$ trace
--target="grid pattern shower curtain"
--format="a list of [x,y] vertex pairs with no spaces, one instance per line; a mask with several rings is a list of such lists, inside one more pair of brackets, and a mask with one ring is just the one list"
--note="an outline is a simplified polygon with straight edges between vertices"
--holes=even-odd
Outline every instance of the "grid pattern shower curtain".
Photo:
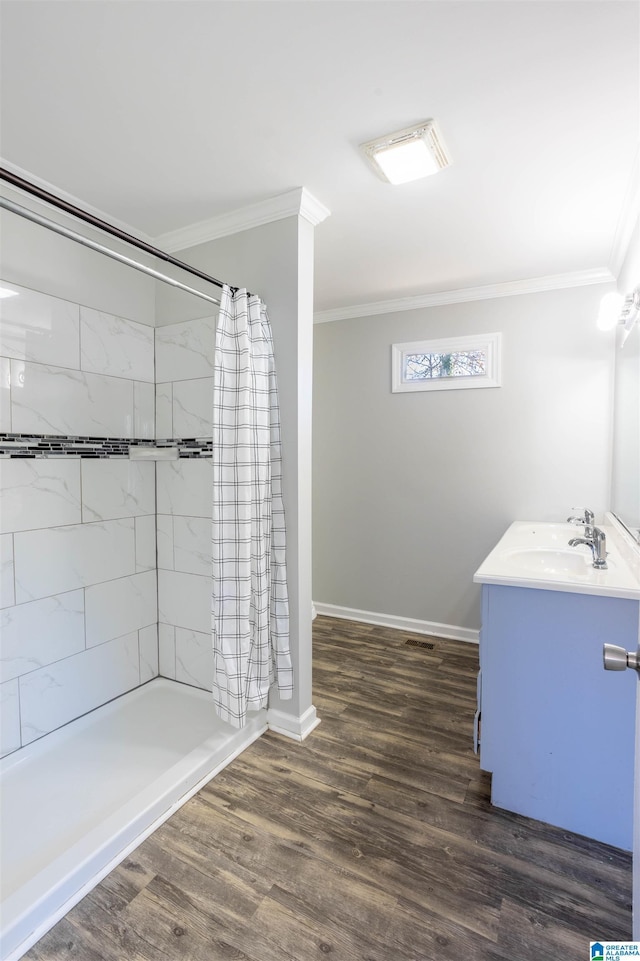
[[259,298],[239,289],[233,296],[229,287],[223,289],[215,345],[213,418],[212,629],[214,664],[213,694],[217,715],[237,728],[245,726],[247,711],[266,707],[270,686],[275,682],[281,699],[292,698],[293,676],[289,647],[289,618],[285,550],[285,527],[281,485],[280,423],[272,335],[266,308]]

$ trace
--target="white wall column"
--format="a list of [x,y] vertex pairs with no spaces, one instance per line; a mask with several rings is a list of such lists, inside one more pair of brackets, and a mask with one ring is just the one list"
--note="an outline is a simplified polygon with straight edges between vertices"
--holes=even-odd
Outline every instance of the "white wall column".
[[[177,256],[235,286],[242,286],[261,296],[267,306],[272,325],[281,411],[283,462],[283,491],[287,528],[287,556],[290,611],[290,634],[295,683],[293,698],[285,702],[272,692],[268,717],[271,728],[296,739],[303,739],[318,723],[312,700],[311,484],[312,466],[313,276],[314,228],[329,212],[301,187],[284,196],[280,208],[275,203],[266,211],[271,220],[252,227],[240,220],[237,232],[181,249]],[[233,230],[233,223],[226,217],[223,229]],[[164,249],[173,247],[162,237]],[[206,235],[206,228],[202,224],[200,230]]]

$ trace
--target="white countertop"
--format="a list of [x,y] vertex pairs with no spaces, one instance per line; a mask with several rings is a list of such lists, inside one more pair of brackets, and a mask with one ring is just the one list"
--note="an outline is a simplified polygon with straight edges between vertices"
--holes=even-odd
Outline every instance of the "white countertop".
[[513,523],[475,573],[473,582],[636,599],[640,600],[640,548],[611,514],[606,514],[604,524],[595,525],[605,532],[608,570],[594,569],[591,550],[587,545],[569,546],[569,540],[583,535],[583,527],[565,523],[518,521]]

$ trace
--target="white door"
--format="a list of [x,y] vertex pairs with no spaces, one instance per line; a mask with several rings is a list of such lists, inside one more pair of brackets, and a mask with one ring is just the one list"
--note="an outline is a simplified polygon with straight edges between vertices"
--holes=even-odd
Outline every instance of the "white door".
[[640,942],[640,636],[639,636],[637,653],[628,653],[622,648],[608,644],[604,644],[604,666],[606,670],[624,670],[628,668],[635,669],[638,673],[636,712],[635,765],[634,829],[633,858],[633,939]]

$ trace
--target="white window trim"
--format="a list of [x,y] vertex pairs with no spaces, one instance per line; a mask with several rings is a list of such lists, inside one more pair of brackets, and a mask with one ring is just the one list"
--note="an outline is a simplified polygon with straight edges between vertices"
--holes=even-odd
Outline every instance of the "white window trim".
[[[469,336],[396,344],[392,344],[392,392],[404,392],[501,387],[501,333],[496,332]],[[465,376],[406,381],[403,376],[406,355],[418,353],[448,353],[477,350],[485,350],[487,359],[487,374],[477,376]]]

